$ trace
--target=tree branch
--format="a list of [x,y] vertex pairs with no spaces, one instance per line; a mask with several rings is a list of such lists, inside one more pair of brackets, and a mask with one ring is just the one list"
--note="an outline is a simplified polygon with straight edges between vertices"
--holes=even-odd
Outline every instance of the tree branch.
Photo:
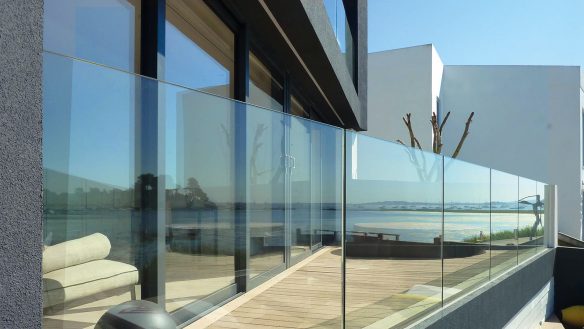
[[422,149],[419,142],[417,138],[414,137],[414,141],[417,147],[421,150],[422,150]]
[[445,125],[451,113],[450,110],[446,115],[441,124],[439,130],[440,134],[442,133],[443,129],[443,128]]
[[443,126],[439,125],[437,115],[434,113],[432,113],[431,122],[432,129],[433,135],[433,152],[437,154],[440,154],[443,146],[441,136],[441,130]]
[[463,145],[465,140],[469,133],[469,128],[472,121],[473,115],[474,117],[474,111],[473,113],[472,111],[467,120],[463,134],[457,146],[457,147],[452,156],[452,158],[456,158],[458,155]]
[[408,130],[410,138],[410,146],[414,148],[416,147],[416,139],[413,129],[411,121],[411,113],[407,113],[406,116],[407,117],[402,117],[402,119],[406,126]]

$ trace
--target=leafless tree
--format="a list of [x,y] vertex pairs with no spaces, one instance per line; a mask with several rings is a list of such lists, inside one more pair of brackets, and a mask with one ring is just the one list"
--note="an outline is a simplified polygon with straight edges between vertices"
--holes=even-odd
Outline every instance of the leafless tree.
[[[433,140],[432,151],[437,154],[441,154],[443,146],[442,141],[442,132],[447,121],[450,116],[451,112],[448,112],[440,124],[435,113],[433,113],[430,121],[433,134]],[[418,139],[415,136],[411,121],[411,113],[407,113],[402,119],[408,130],[410,139],[410,147],[415,148],[422,149]],[[469,134],[470,125],[474,116],[474,112],[471,112],[466,122],[464,131],[451,158],[456,158],[459,154],[466,139]],[[398,139],[397,142],[405,146],[404,142]]]
[[[427,166],[426,155],[422,152],[422,148],[414,132],[411,120],[411,113],[407,113],[402,119],[408,130],[410,141],[410,148],[406,149],[410,160],[415,166],[420,180],[425,181],[432,181],[435,175],[436,179],[438,177],[434,174],[439,163],[438,158],[434,158],[433,164],[429,170],[427,170]],[[443,147],[442,138],[442,133],[447,121],[450,116],[451,112],[448,112],[440,124],[436,114],[433,113],[430,121],[433,135],[432,148],[433,153],[438,154],[442,154]],[[466,139],[469,134],[470,125],[474,116],[474,112],[471,112],[466,122],[464,131],[451,158],[456,158],[459,154]],[[405,146],[407,145],[402,141],[398,139],[397,142]]]

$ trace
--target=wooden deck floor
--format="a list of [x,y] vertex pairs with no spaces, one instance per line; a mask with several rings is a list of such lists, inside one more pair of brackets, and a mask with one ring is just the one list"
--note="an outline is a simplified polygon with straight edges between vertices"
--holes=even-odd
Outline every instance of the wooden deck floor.
[[[493,251],[493,260],[489,260],[489,252],[477,256],[446,260],[444,264],[444,279],[441,274],[443,264],[440,259],[362,259],[348,258],[346,265],[346,328],[377,328],[399,327],[417,314],[428,311],[441,302],[441,284],[453,288],[449,293],[462,292],[488,280],[490,263],[499,268],[510,268],[517,262],[513,254],[505,251]],[[259,292],[250,292],[210,314],[187,328],[210,328],[214,329],[245,328],[339,328],[341,320],[341,261],[339,248],[325,248],[299,266],[291,269],[258,288]],[[433,296],[424,296],[408,291],[415,287],[435,287],[439,293]]]
[[[465,258],[447,259],[443,262],[439,259],[394,259],[348,258],[346,264],[346,328],[398,328],[419,313],[428,311],[434,306],[440,304],[441,295],[421,294],[416,289],[420,287],[441,292],[442,283],[447,287],[454,288],[453,292],[466,290],[478,283],[485,282],[489,275],[489,266],[493,266],[492,273],[500,272],[513,266],[516,262],[514,255],[508,252],[492,251],[493,258],[489,260],[489,253]],[[325,247],[303,261],[249,292],[209,314],[187,328],[340,328],[342,295],[340,248]],[[176,309],[232,282],[232,278],[220,274],[227,273],[233,266],[230,258],[196,259],[184,258],[184,255],[168,255],[167,309]],[[44,317],[43,328],[91,328],[107,309],[130,299],[128,290],[121,290],[98,296],[90,302],[70,307],[63,311]],[[262,268],[262,263],[277,261],[271,256],[256,260],[258,269]],[[536,253],[534,248],[522,251],[521,260]],[[440,274],[444,266],[444,277]]]

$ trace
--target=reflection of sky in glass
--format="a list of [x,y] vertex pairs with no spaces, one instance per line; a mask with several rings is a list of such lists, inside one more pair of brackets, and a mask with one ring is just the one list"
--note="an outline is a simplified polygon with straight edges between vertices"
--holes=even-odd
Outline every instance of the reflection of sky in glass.
[[134,71],[134,24],[135,8],[125,0],[49,0],[45,2],[44,15],[44,49],[73,56],[129,71]]
[[174,187],[175,184],[185,187],[189,178],[195,178],[203,186],[217,191],[232,185],[232,163],[234,155],[228,141],[228,137],[232,138],[233,131],[232,114],[234,110],[234,103],[228,100],[170,85],[161,85],[160,91],[164,90],[165,104],[166,108],[160,112],[165,122],[165,171],[167,178],[167,187]]
[[[212,89],[214,86],[213,92],[224,96],[228,96],[228,90],[224,87],[229,85],[230,77],[230,72],[174,26],[170,22],[166,21],[165,68],[165,80],[195,89]],[[216,87],[222,87],[217,90]]]
[[346,39],[348,36],[346,31],[348,30],[346,25],[347,23],[345,8],[342,0],[324,0],[323,3],[328,17],[334,33],[341,50],[343,53],[347,51],[346,47]]
[[444,199],[446,204],[452,202],[483,203],[490,203],[490,169],[454,159],[445,158],[444,168]]
[[135,81],[134,77],[117,71],[103,69],[99,67],[79,62],[73,62],[47,53],[44,57],[45,101],[44,112],[44,165],[48,168],[75,176],[121,187],[128,187],[133,184],[134,132]]
[[347,185],[348,198],[347,202],[352,204],[389,201],[440,203],[442,201],[441,182],[442,161],[440,157],[430,153],[414,151],[398,144],[392,143],[367,136],[348,133],[347,142],[347,156],[350,161],[347,169],[349,173]]
[[510,174],[494,170],[491,170],[491,184],[492,188],[491,195],[493,202],[516,202],[518,198],[518,177]]

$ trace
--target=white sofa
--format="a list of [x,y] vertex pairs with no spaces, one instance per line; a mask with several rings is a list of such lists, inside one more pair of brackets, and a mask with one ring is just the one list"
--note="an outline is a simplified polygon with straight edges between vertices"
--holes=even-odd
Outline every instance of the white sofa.
[[108,238],[100,232],[81,238],[46,247],[43,252],[43,275],[42,279],[43,285],[43,307],[47,308],[66,303],[118,288],[128,287],[132,293],[132,299],[134,299],[134,287],[139,281],[138,270],[134,266],[120,262],[105,259],[110,253],[111,245]]

